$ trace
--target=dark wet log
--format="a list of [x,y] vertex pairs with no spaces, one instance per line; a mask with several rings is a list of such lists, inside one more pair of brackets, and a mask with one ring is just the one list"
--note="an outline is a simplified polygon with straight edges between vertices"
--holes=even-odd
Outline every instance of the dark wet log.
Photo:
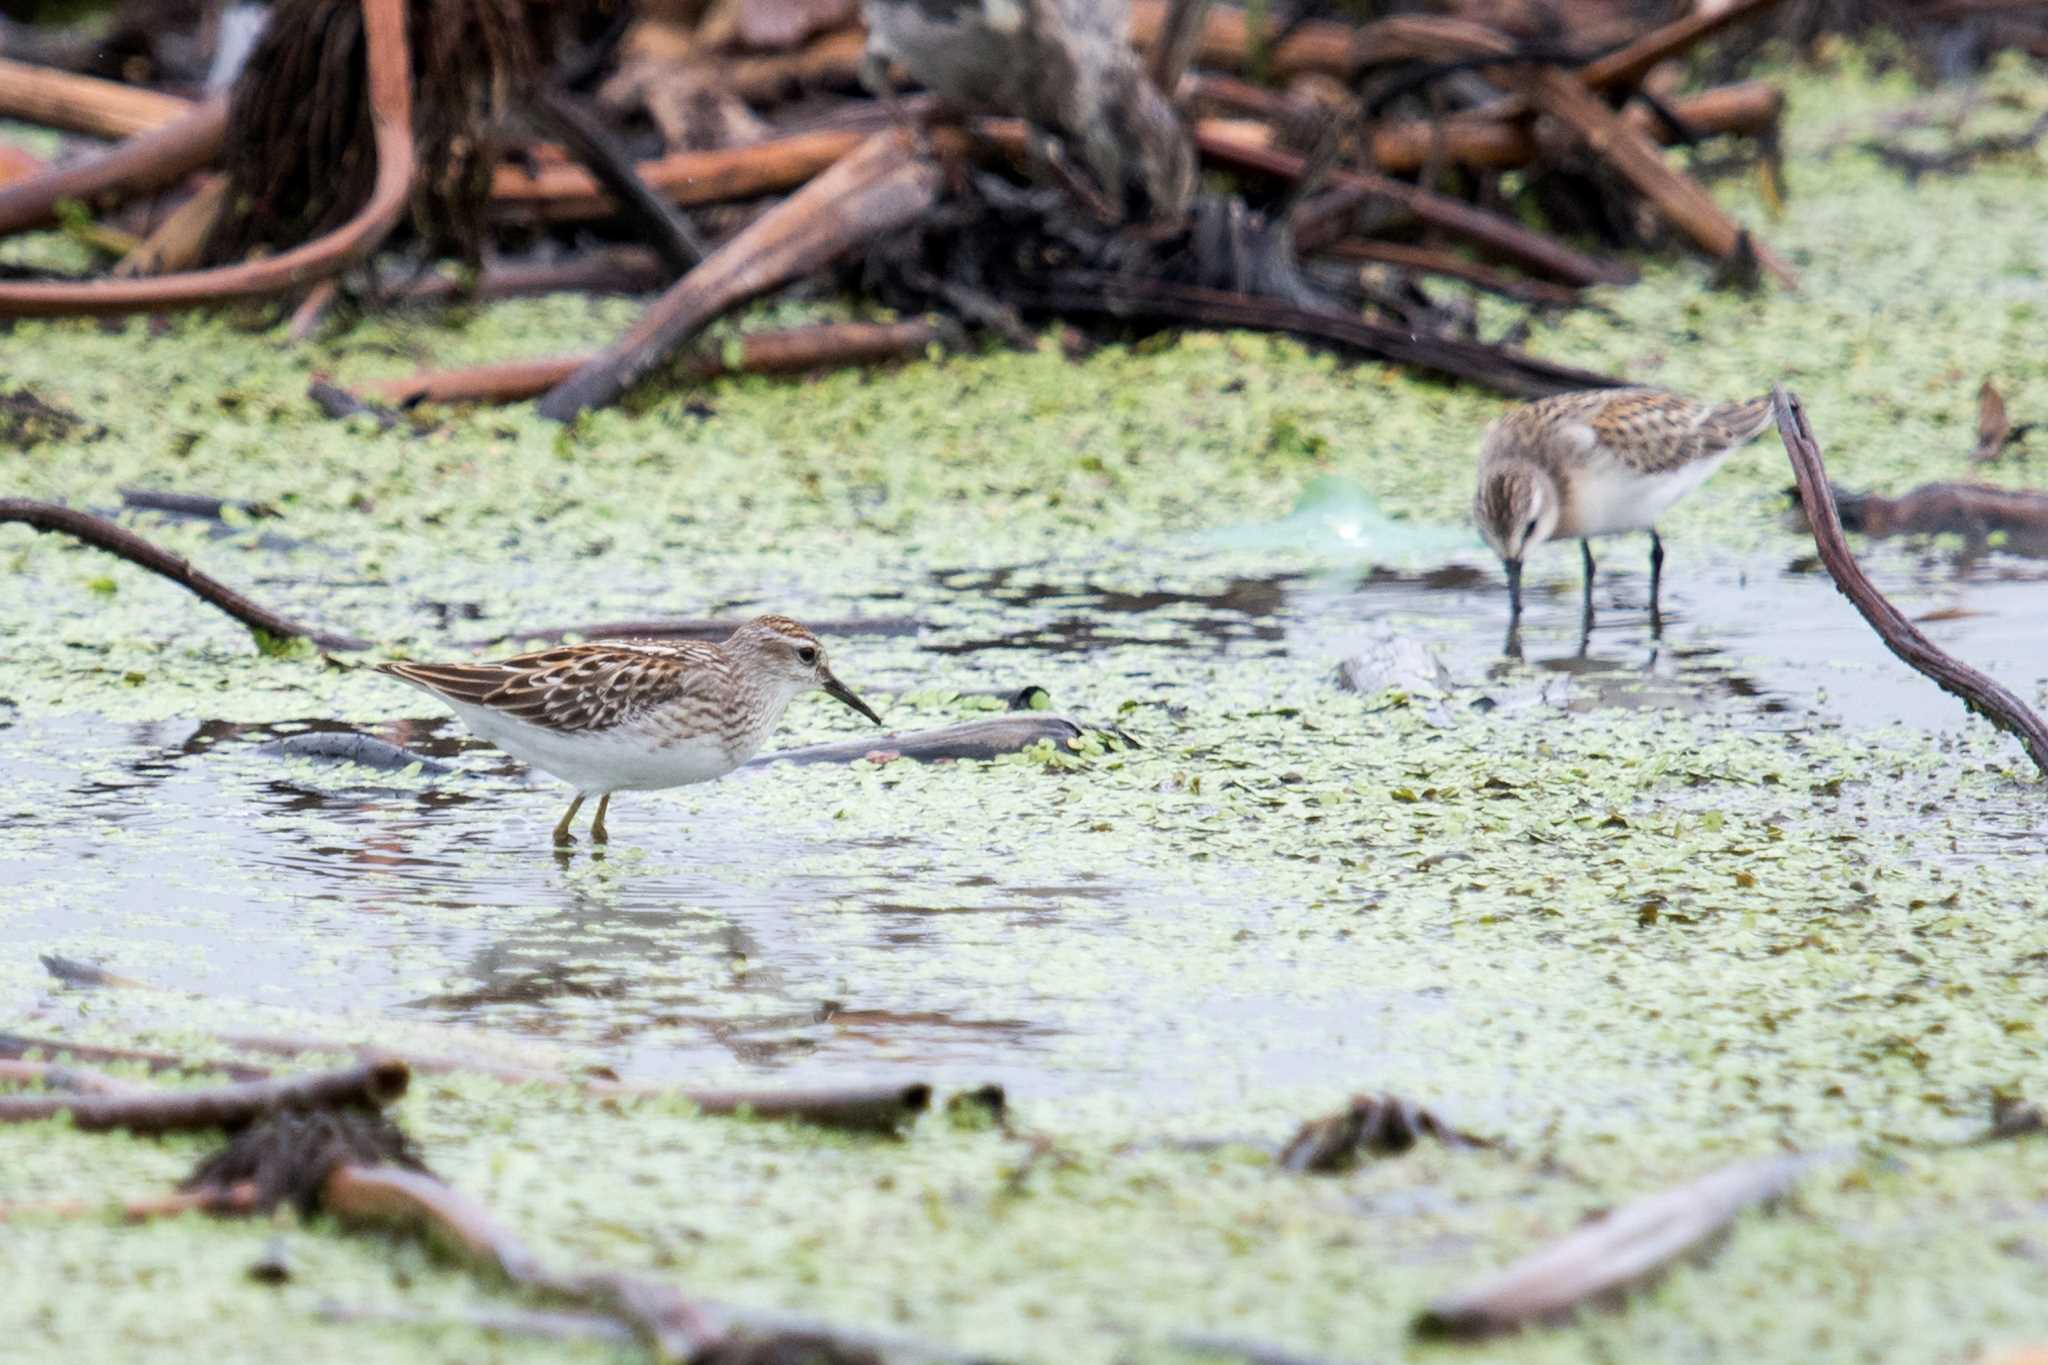
[[809,764],[853,762],[871,757],[901,758],[919,762],[950,760],[987,760],[1024,750],[1048,739],[1061,746],[1090,732],[1068,716],[1042,711],[1014,711],[916,733],[820,744],[759,755],[742,766],[751,769],[782,763]]
[[1636,1201],[1574,1231],[1472,1287],[1437,1300],[1416,1319],[1415,1330],[1424,1336],[1482,1336],[1558,1319],[1591,1302],[1638,1286],[1720,1234],[1745,1209],[1783,1194],[1808,1170],[1814,1158],[1792,1155],[1732,1164],[1688,1183]]
[[127,138],[171,123],[190,111],[190,101],[137,86],[0,58],[0,117],[111,139]]
[[[1396,179],[1340,168],[1328,177],[1332,187],[1353,188],[1393,201],[1423,223],[1514,261],[1523,267],[1575,285],[1631,282],[1635,273],[1622,264],[1598,260],[1509,219]],[[1198,130],[1197,143],[1204,156],[1224,166],[1294,180],[1306,169],[1305,157]]]
[[410,1081],[410,1069],[399,1059],[387,1057],[342,1070],[281,1079],[245,1082],[213,1088],[128,1095],[68,1097],[0,1097],[0,1123],[33,1122],[68,1112],[75,1126],[88,1132],[120,1129],[140,1133],[240,1127],[269,1112],[285,1108],[380,1107],[402,1097]]
[[682,1098],[707,1115],[728,1116],[745,1113],[759,1118],[798,1121],[870,1133],[893,1133],[929,1107],[933,1088],[922,1082],[784,1091],[694,1089],[659,1083],[589,1079],[538,1068],[509,1065],[482,1058],[451,1057],[392,1050],[379,1046],[315,1039],[226,1034],[220,1040],[234,1046],[286,1056],[324,1054],[399,1061],[421,1075],[481,1074],[511,1084],[536,1084],[559,1089],[575,1089],[595,1097],[613,1099]]
[[208,306],[243,298],[264,297],[304,287],[343,270],[376,249],[407,211],[414,175],[411,74],[404,0],[362,0],[371,117],[378,165],[370,199],[357,214],[332,233],[277,254],[231,266],[143,279],[90,281],[81,283],[0,282],[0,316],[104,315]]
[[171,184],[206,165],[220,150],[228,122],[228,102],[224,95],[195,107],[177,119],[129,139],[101,156],[51,170],[0,189],[0,235],[55,223],[57,203],[73,199],[103,208],[121,199]]
[[916,153],[909,135],[896,130],[871,136],[823,175],[753,222],[680,280],[614,345],[548,393],[539,405],[542,415],[568,422],[589,408],[608,406],[669,359],[675,351],[729,309],[826,265],[849,250],[918,220],[936,200],[941,176],[937,165]]
[[42,1039],[16,1034],[0,1033],[0,1058],[20,1059],[34,1052],[49,1056],[68,1056],[90,1061],[140,1063],[154,1072],[174,1070],[196,1072],[218,1072],[238,1081],[260,1080],[271,1076],[267,1068],[227,1062],[195,1061],[176,1054]]
[[706,248],[676,208],[661,196],[640,176],[634,162],[600,120],[569,93],[548,84],[537,96],[540,110],[567,147],[576,155],[675,276],[686,272],[706,255]]
[[1578,289],[1545,281],[1517,278],[1443,250],[1366,238],[1342,238],[1313,249],[1312,254],[1348,261],[1380,263],[1463,281],[1479,288],[1520,302],[1548,306],[1575,306],[1584,301]]
[[1932,643],[1874,586],[1858,565],[1844,538],[1842,523],[1819,447],[1798,398],[1781,384],[1773,388],[1776,424],[1790,459],[1819,556],[1839,590],[1853,604],[1893,654],[1964,702],[1968,709],[2019,739],[2042,774],[2048,777],[2048,727],[2020,698],[1982,673],[1952,658]]
[[66,535],[172,580],[258,633],[278,639],[307,639],[325,650],[347,651],[367,649],[372,645],[361,638],[318,630],[277,614],[192,566],[188,561],[158,547],[111,521],[59,505],[22,499],[0,498],[0,523],[16,522],[40,531]]
[[421,777],[440,777],[455,771],[452,766],[389,743],[373,736],[356,732],[311,732],[286,736],[261,746],[257,752],[273,756],[352,764],[382,772],[397,773],[417,765]]
[[586,1087],[591,1094],[630,1097],[683,1093],[703,1114],[722,1116],[742,1115],[768,1120],[793,1120],[864,1133],[893,1135],[931,1107],[932,1087],[922,1082],[799,1091],[695,1090],[679,1091],[618,1082],[592,1082]]
[[96,965],[52,954],[40,955],[40,962],[52,977],[66,985],[90,988],[136,989],[156,989],[145,982],[117,975]]
[[[894,361],[920,356],[943,337],[943,326],[934,320],[915,319],[901,322],[823,324],[747,335],[738,339],[737,357],[730,357],[725,347],[696,351],[679,359],[676,367],[692,380],[701,381],[738,374],[793,374]],[[593,362],[595,356],[585,354],[419,373],[396,379],[369,382],[364,388],[401,407],[420,402],[514,402],[542,395]]]
[[1996,533],[2009,536],[2009,547],[2024,553],[2048,554],[2048,493],[1968,483],[1943,482],[1919,486],[1895,498],[1833,490],[1843,529],[1877,538],[1906,534],[1960,534],[1980,544]]
[[1018,299],[1020,305],[1067,316],[1085,314],[1281,332],[1338,346],[1361,355],[1457,377],[1514,397],[1535,398],[1568,391],[1620,386],[1624,381],[1533,357],[1511,349],[1453,337],[1431,336],[1400,327],[1366,321],[1350,314],[1302,307],[1268,299],[1132,275],[1063,270],[1033,282],[1034,293]]
[[1395,1155],[1408,1151],[1426,1136],[1448,1147],[1491,1147],[1493,1143],[1450,1126],[1432,1111],[1392,1095],[1362,1095],[1354,1097],[1343,1110],[1306,1122],[1280,1151],[1276,1162],[1282,1169],[1297,1173],[1330,1173],[1348,1170],[1366,1155]]
[[124,506],[139,510],[154,511],[173,516],[223,522],[229,509],[252,519],[274,518],[280,515],[279,510],[270,504],[215,496],[135,487],[123,487],[118,490]]

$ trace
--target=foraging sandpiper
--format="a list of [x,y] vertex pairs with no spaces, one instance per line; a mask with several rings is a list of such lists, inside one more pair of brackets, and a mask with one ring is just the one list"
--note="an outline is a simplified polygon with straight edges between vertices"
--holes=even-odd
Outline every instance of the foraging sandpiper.
[[769,614],[738,628],[724,643],[621,641],[571,645],[486,663],[423,664],[385,663],[378,668],[441,699],[476,733],[514,756],[571,784],[578,792],[553,833],[558,847],[575,842],[569,826],[588,796],[601,798],[589,833],[596,843],[609,839],[604,819],[611,794],[622,790],[651,790],[709,781],[729,773],[759,749],[796,695],[818,688],[880,725],[878,715],[833,675],[820,642],[800,622]]
[[1590,537],[1635,530],[1650,531],[1650,609],[1653,632],[1660,629],[1659,594],[1664,553],[1654,523],[1665,510],[1705,481],[1731,454],[1772,422],[1771,396],[1729,403],[1708,403],[1652,388],[1619,388],[1562,394],[1514,407],[1489,428],[1482,444],[1474,517],[1483,535],[1503,561],[1511,596],[1511,627],[1521,612],[1520,571],[1527,551],[1546,540],[1580,538],[1584,568],[1583,622],[1590,629],[1594,567]]

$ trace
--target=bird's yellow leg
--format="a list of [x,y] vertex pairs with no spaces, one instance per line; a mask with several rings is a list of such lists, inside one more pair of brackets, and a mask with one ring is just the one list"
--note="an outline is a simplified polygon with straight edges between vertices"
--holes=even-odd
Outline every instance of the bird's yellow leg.
[[570,830],[571,823],[576,816],[585,799],[580,793],[573,801],[554,830],[553,841],[556,846],[570,846],[576,841]]
[[605,822],[610,793],[605,793],[600,798],[590,831],[593,841],[599,843],[608,843],[608,834]]

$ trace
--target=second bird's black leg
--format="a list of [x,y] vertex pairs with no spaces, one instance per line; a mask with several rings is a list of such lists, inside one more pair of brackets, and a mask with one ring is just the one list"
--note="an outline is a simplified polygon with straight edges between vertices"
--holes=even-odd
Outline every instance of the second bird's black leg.
[[1581,543],[1583,570],[1582,629],[1581,649],[1583,650],[1592,628],[1594,617],[1593,592],[1596,568],[1589,541],[1582,538]]
[[1651,539],[1650,562],[1651,569],[1650,584],[1650,618],[1653,638],[1661,636],[1661,617],[1660,600],[1661,572],[1665,556],[1660,538],[1655,530],[1651,529],[1649,534]]

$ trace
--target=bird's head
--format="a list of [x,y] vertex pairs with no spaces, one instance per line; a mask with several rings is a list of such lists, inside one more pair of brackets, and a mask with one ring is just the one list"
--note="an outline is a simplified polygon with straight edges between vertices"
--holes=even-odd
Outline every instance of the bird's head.
[[787,616],[769,615],[754,619],[737,630],[726,642],[725,649],[744,658],[763,676],[781,689],[786,700],[814,688],[823,691],[879,725],[879,716],[834,675],[828,663],[824,646],[805,626]]

